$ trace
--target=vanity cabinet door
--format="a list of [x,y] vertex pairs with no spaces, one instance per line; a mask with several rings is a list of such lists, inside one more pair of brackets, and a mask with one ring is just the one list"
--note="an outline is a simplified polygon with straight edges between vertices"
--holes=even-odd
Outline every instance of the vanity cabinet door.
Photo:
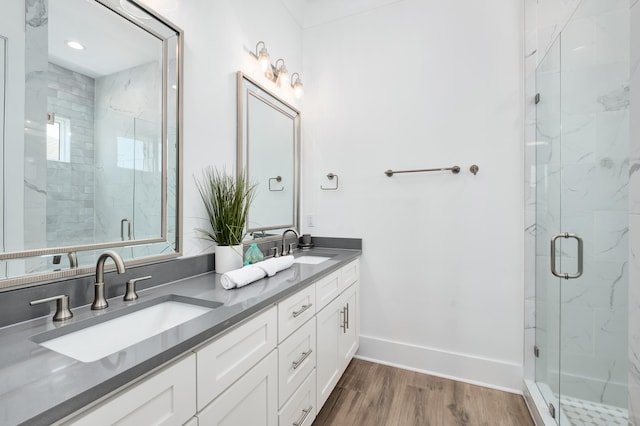
[[347,289],[341,296],[341,308],[343,311],[343,317],[344,325],[340,331],[340,344],[339,348],[340,354],[341,373],[344,371],[355,354],[359,346],[358,314],[359,304],[359,283],[356,283]]
[[200,425],[211,426],[277,426],[278,418],[277,396],[278,392],[277,383],[277,350],[273,350],[268,356],[250,370],[197,415]]
[[77,426],[125,425],[136,426],[149,424],[158,425],[182,425],[194,416],[196,407],[195,402],[196,395],[195,378],[196,368],[195,355],[191,355],[186,358],[162,370],[114,396],[65,424]]
[[340,351],[342,327],[342,301],[339,297],[332,302],[316,315],[317,354],[316,361],[317,411],[319,412],[326,400],[337,383],[339,379],[341,371],[340,361],[341,357]]
[[317,350],[316,364],[317,374],[317,409],[320,410],[359,347],[358,303],[359,289],[359,284],[355,283],[320,312],[316,316]]
[[197,407],[199,411],[203,408],[265,356],[269,352],[277,346],[277,310],[275,306],[234,328],[229,332],[200,349],[196,350],[197,360]]

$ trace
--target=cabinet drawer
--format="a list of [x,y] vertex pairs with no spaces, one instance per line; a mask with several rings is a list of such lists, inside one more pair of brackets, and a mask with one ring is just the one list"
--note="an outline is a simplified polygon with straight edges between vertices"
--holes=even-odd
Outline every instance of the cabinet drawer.
[[65,424],[78,426],[83,425],[91,426],[116,424],[137,426],[143,424],[166,425],[182,425],[190,419],[195,412],[195,400],[196,396],[195,373],[196,363],[194,354],[149,377],[96,406],[89,411],[73,419]]
[[316,338],[315,321],[309,321],[279,345],[279,407],[283,406],[289,398],[314,368],[316,363]]
[[278,418],[277,403],[277,350],[275,350],[255,366],[197,415],[200,425],[213,426],[276,426]]
[[311,285],[289,297],[278,304],[278,343],[282,342],[293,332],[315,315],[315,285]]
[[196,351],[197,359],[197,406],[199,411],[245,373],[276,346],[277,340],[277,310],[275,306],[267,310],[202,348]]
[[342,275],[341,278],[342,279],[341,286],[342,284],[341,290],[345,289],[355,282],[359,280],[359,258],[340,269]]
[[316,416],[317,412],[315,407],[316,397],[315,371],[311,371],[302,384],[283,408],[280,412],[279,417],[279,426],[308,426],[312,424]]
[[316,298],[317,306],[316,311],[319,311],[341,293],[341,272],[340,269],[319,280],[315,283],[316,293]]

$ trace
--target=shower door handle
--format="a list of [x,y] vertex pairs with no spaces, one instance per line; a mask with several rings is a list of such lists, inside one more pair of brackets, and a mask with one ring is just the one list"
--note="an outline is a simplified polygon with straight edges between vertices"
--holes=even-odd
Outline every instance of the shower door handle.
[[[574,279],[578,278],[582,275],[583,271],[583,240],[578,236],[574,234],[565,233],[563,234],[558,234],[552,237],[551,242],[551,255],[550,253],[551,260],[551,271],[553,275],[560,278],[569,279]],[[578,269],[575,274],[561,273],[556,270],[556,239],[563,238],[567,239],[572,238],[577,240],[578,246]]]

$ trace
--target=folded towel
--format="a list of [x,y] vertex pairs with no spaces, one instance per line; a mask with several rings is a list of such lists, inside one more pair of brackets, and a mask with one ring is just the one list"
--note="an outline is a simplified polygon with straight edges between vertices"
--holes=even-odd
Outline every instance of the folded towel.
[[265,277],[266,273],[263,269],[259,268],[255,265],[249,265],[242,268],[224,273],[221,277],[221,283],[223,287],[228,290],[234,288],[239,288]]
[[250,266],[255,266],[261,269],[270,277],[274,275],[278,272],[288,268],[293,265],[294,257],[291,255],[276,258],[272,258],[256,263]]

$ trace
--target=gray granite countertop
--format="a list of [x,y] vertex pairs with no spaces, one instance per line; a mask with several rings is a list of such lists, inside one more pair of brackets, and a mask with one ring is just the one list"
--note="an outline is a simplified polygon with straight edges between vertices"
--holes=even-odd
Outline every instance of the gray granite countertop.
[[[295,256],[308,255],[329,256],[329,260],[316,265],[296,263],[288,269],[239,289],[224,290],[219,282],[220,276],[213,272],[168,283],[139,292],[140,298],[134,302],[123,302],[120,297],[109,300],[110,306],[104,311],[92,311],[86,306],[74,309],[74,318],[63,323],[53,323],[50,316],[35,319],[0,329],[0,425],[28,424],[33,425],[49,425],[80,409],[170,360],[190,350],[243,320],[338,269],[361,254],[360,250],[317,248],[309,252],[298,252]],[[107,313],[125,309],[132,304],[144,303],[155,298],[171,294],[219,302],[222,306],[183,324],[94,362],[84,363],[45,348],[31,340],[36,336],[48,331],[69,326]]]

